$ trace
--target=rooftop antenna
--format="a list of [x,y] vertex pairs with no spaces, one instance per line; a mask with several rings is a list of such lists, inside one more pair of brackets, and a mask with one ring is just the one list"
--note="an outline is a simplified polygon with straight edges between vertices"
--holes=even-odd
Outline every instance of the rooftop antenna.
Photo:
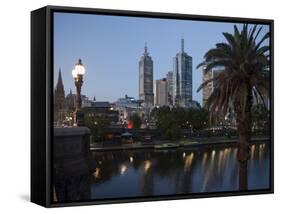
[[148,55],[147,46],[147,42],[145,42],[145,50],[144,54],[147,55]]
[[182,36],[181,43],[181,51],[183,54],[184,50],[184,40]]

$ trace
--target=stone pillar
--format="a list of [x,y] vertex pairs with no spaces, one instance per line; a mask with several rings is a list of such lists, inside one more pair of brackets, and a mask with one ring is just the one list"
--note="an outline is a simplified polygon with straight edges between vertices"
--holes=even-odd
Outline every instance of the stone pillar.
[[52,150],[53,154],[53,189],[57,196],[53,198],[53,202],[61,202],[77,200],[86,200],[90,198],[91,168],[95,166],[90,160],[90,130],[86,127],[73,127],[69,128],[54,128],[54,134]]

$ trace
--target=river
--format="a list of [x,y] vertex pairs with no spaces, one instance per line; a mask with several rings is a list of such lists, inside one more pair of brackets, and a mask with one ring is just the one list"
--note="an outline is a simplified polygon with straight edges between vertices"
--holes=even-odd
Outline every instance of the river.
[[[110,199],[126,197],[157,196],[162,196],[178,194],[201,193],[232,191],[239,191],[239,164],[236,158],[237,148],[233,147],[217,147],[215,148],[188,149],[156,150],[128,150],[120,151],[92,152],[90,159],[85,166],[81,167],[77,170],[73,169],[73,172],[65,174],[63,172],[58,174],[64,175],[56,177],[56,189],[59,201],[91,200],[96,199]],[[248,190],[257,190],[268,189],[270,184],[270,176],[269,147],[266,142],[261,144],[255,144],[251,146],[251,156],[248,162]]]

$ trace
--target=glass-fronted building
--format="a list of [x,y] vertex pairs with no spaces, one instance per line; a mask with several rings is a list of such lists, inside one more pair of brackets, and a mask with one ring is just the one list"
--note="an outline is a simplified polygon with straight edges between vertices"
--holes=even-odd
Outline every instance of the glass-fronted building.
[[173,104],[177,106],[179,106],[186,107],[192,100],[192,57],[187,54],[184,50],[184,39],[182,39],[181,42],[181,50],[174,58],[173,82],[174,85],[173,90]]

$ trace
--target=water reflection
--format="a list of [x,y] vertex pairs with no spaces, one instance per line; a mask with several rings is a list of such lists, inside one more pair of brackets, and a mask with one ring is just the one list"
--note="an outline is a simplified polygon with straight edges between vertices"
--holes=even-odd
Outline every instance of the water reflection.
[[144,162],[144,173],[146,174],[150,168],[151,166],[151,161],[147,160],[145,161]]
[[[131,197],[153,195],[162,195],[205,192],[238,191],[241,186],[239,182],[239,176],[247,176],[248,181],[247,186],[248,189],[264,189],[269,188],[269,150],[267,144],[251,145],[251,155],[248,164],[248,170],[236,160],[237,148],[196,149],[190,150],[186,149],[168,150],[147,150],[125,151],[101,152],[93,152],[89,160],[86,161],[89,167],[84,169],[83,173],[77,174],[75,170],[67,173],[67,177],[65,179],[64,168],[56,169],[56,174],[60,175],[56,180],[61,184],[69,185],[69,188],[77,189],[79,185],[82,191],[76,191],[67,197],[68,200],[87,199],[95,199],[121,197]],[[58,196],[58,200],[65,201],[66,199],[65,195],[60,193],[60,189],[56,187],[56,191]],[[64,183],[70,178],[75,179],[68,183]]]
[[192,164],[193,158],[194,158],[194,154],[192,151],[187,157],[186,155],[184,167],[184,172],[189,171]]
[[124,175],[125,171],[126,173],[127,168],[128,167],[124,164],[123,163],[120,167],[120,174],[123,175]]
[[264,156],[265,148],[265,144],[260,144],[259,147],[259,161],[262,161]]
[[93,173],[94,178],[96,179],[100,178],[100,168],[96,168],[94,172]]

